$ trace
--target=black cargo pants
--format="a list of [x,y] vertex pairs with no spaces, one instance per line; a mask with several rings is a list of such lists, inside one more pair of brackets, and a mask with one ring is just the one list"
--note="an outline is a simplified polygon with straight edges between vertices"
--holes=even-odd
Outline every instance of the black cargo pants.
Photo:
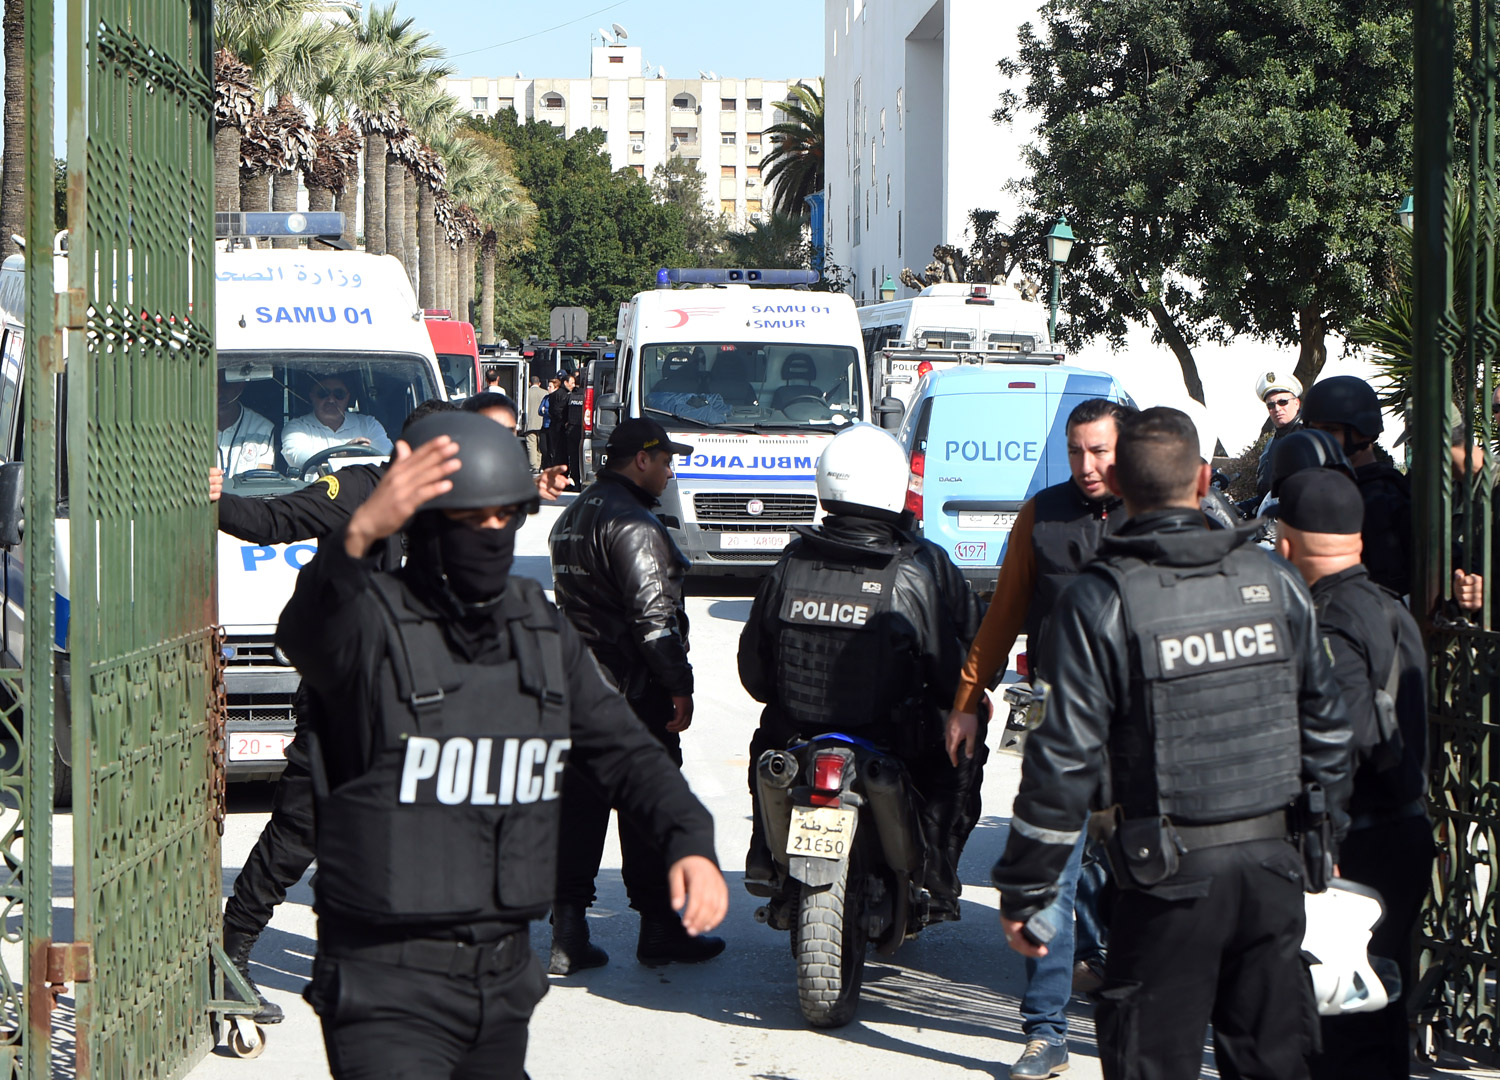
[[275,791],[272,814],[234,883],[233,894],[225,905],[224,922],[228,930],[258,936],[268,924],[276,906],[284,901],[287,890],[301,879],[315,858],[314,798],[305,741],[311,728],[301,720],[299,711],[294,740],[286,749],[287,764]]
[[1180,873],[1150,891],[1121,890],[1112,910],[1105,982],[1095,997],[1098,1046],[1105,1080],[1198,1080],[1207,1025],[1214,1025],[1216,1065],[1223,1080],[1306,1080],[1316,1015],[1307,968],[1300,956],[1305,924],[1302,861],[1290,842],[1273,838],[1203,849],[1182,856]]
[[[564,772],[560,811],[560,848],[558,853],[555,903],[590,906],[596,898],[595,885],[607,833],[611,804],[593,782],[569,764]],[[622,876],[632,908],[645,915],[671,919],[672,911],[664,857],[648,833],[623,811],[619,816],[619,834],[622,857]],[[629,702],[636,715],[665,748],[678,767],[683,763],[679,735],[666,729],[674,714],[672,696],[653,683],[642,697]]]

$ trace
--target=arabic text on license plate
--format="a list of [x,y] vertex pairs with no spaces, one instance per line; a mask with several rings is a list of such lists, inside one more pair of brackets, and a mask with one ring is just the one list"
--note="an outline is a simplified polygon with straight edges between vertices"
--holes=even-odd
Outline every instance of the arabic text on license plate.
[[1018,516],[1017,512],[1011,511],[993,512],[959,511],[958,516],[958,527],[963,529],[1008,530],[1012,529]]
[[766,532],[764,533],[724,533],[720,535],[720,550],[756,550],[781,551],[791,539],[791,534],[783,532]]
[[786,850],[787,854],[829,859],[843,859],[849,856],[856,826],[857,810],[829,807],[793,807]]
[[228,736],[228,757],[230,761],[245,761],[278,760],[285,758],[285,748],[293,739],[293,734],[270,732],[263,733],[251,732],[231,732]]

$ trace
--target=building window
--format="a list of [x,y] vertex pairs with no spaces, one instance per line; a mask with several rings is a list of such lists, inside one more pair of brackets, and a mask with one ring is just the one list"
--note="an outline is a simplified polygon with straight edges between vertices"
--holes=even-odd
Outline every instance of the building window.
[[904,96],[904,92],[903,88],[898,88],[896,94],[896,109],[898,124],[898,130],[904,130],[903,102]]
[[488,97],[473,97],[473,109],[480,111],[488,111]]
[[633,97],[629,99],[629,109],[636,111],[644,111],[644,97]]
[[891,193],[892,191],[890,174],[887,174],[886,179],[886,204],[889,209],[891,203]]
[[541,99],[541,108],[549,110],[559,110],[564,108],[564,98],[559,94],[554,92],[550,92],[543,95]]
[[721,145],[736,145],[737,141],[736,133],[729,132],[721,135]]
[[748,111],[757,112],[762,111],[763,105],[763,99],[759,98],[748,98],[746,102],[746,107]]
[[693,95],[686,93],[682,93],[675,96],[672,101],[672,108],[682,110],[691,110],[695,108],[697,103]]
[[758,199],[747,199],[746,204],[747,213],[754,214],[759,214],[762,210],[762,201]]
[[623,64],[624,58],[622,55],[610,55],[608,58],[608,62],[612,64]]
[[677,142],[686,145],[695,145],[698,141],[698,133],[696,129],[673,129],[672,134],[672,138]]
[[503,111],[507,109],[514,109],[514,98],[500,98],[498,102],[498,110]]
[[603,112],[607,111],[608,103],[606,98],[593,98],[591,102],[591,111],[596,112]]
[[899,259],[902,254],[902,239],[903,211],[898,210],[897,245],[897,253]]
[[644,164],[634,164],[632,167],[638,176],[644,177]]
[[870,227],[870,200],[868,190],[865,194],[865,211],[864,226],[867,231]]
[[736,175],[736,168],[732,165],[721,166],[721,178],[734,178]]
[[733,98],[721,98],[721,111],[732,112],[736,110],[737,106],[737,101]]
[[720,205],[720,210],[722,214],[730,215],[736,213],[736,205],[734,200],[721,200]]
[[886,110],[882,108],[879,115],[880,139],[881,145],[884,146],[886,141]]
[[758,179],[761,174],[761,167],[757,164],[751,164],[746,167],[747,177]]

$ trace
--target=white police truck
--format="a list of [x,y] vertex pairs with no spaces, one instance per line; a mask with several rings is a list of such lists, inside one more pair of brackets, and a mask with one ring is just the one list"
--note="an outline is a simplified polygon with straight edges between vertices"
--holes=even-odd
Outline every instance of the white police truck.
[[693,452],[678,459],[658,513],[698,573],[730,574],[762,571],[775,563],[797,524],[810,524],[821,518],[814,482],[817,459],[826,443],[845,426],[871,417],[858,320],[852,300],[845,294],[808,291],[818,276],[806,270],[660,270],[657,290],[638,293],[621,309],[618,328],[619,377],[616,391],[597,399],[603,428],[622,417],[648,417],[661,423],[676,441],[693,447]]

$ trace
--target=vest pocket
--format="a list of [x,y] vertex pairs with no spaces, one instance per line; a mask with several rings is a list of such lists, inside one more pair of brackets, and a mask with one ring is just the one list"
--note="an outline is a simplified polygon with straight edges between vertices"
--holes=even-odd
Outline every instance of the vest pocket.
[[500,825],[495,873],[500,906],[509,910],[549,905],[554,897],[558,841],[559,801],[551,800],[523,810],[511,810]]

